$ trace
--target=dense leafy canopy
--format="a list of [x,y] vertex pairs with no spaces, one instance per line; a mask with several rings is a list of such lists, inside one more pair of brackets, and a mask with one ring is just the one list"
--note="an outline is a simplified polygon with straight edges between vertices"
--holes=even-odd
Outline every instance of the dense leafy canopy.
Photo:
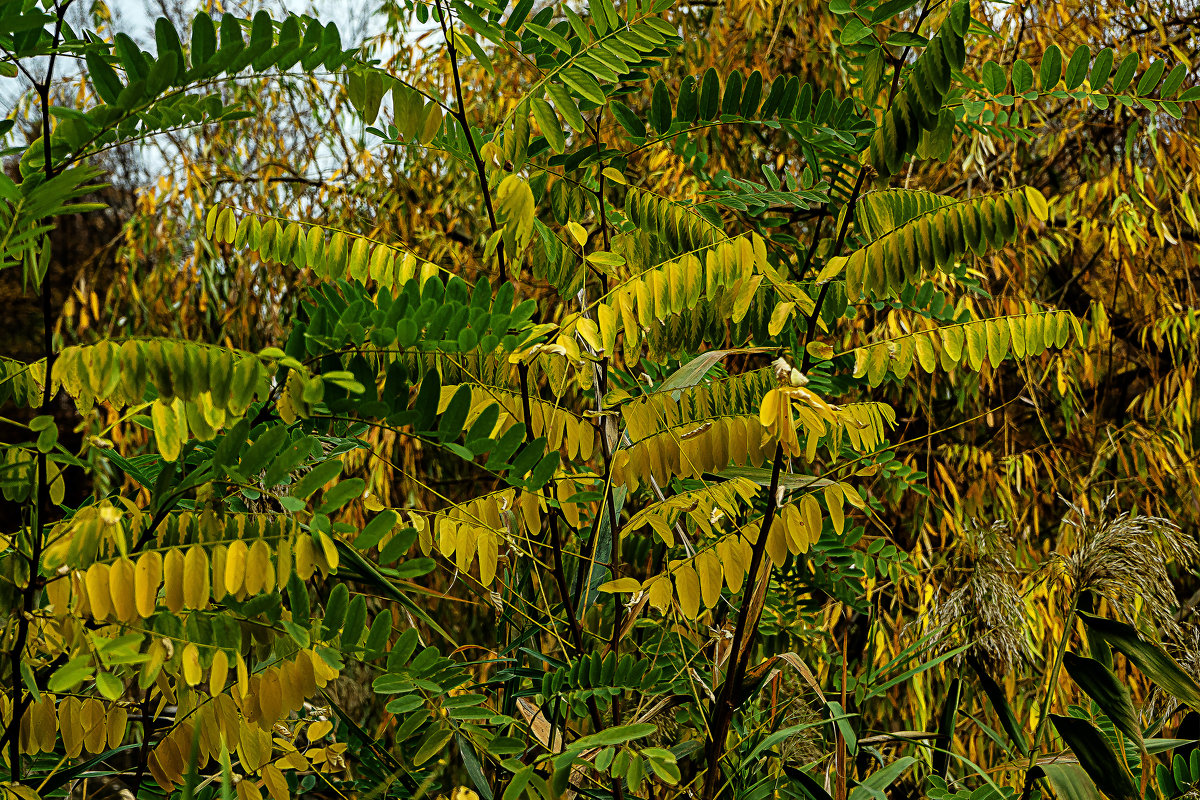
[[1195,469],[1196,245],[1194,19],[1127,6],[877,2],[492,2],[384,3],[362,37],[317,16],[224,7],[159,18],[141,41],[100,3],[0,0],[0,77],[10,100],[0,190],[0,280],[20,324],[0,355],[0,568],[4,797],[38,798],[123,790],[137,797],[528,797],[873,798],[1184,797],[1200,782],[1200,702],[1195,607],[1199,475]]

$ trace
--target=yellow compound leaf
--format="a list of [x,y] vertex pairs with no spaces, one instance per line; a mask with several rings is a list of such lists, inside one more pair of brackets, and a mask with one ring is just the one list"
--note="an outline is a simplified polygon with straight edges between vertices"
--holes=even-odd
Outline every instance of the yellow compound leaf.
[[1026,201],[1034,216],[1042,221],[1046,221],[1049,216],[1049,209],[1047,200],[1039,190],[1031,186],[1026,186],[1024,189]]
[[784,302],[775,306],[769,321],[768,332],[770,336],[776,336],[782,331],[795,309],[795,303],[791,302]]
[[974,371],[980,371],[987,353],[987,347],[985,323],[978,322],[967,325],[965,331],[968,361],[970,368]]
[[314,743],[319,742],[327,736],[332,731],[333,727],[331,722],[327,720],[321,720],[311,724],[306,731],[306,736],[309,741]]
[[135,598],[137,613],[142,618],[149,618],[156,611],[159,588],[162,578],[162,556],[156,551],[151,550],[145,553],[139,558],[135,571]]
[[173,613],[178,614],[184,607],[184,583],[185,559],[183,551],[173,548],[166,551],[163,561],[164,604]]
[[327,577],[331,573],[336,572],[340,559],[335,542],[330,536],[323,532],[317,531],[317,537],[320,545],[318,565],[321,568],[323,577]]
[[963,330],[961,326],[950,326],[940,329],[943,345],[943,352],[950,362],[957,364],[961,358],[965,338]]
[[237,783],[237,796],[238,800],[262,800],[262,795],[257,785],[253,780],[243,779]]
[[294,674],[299,693],[303,696],[310,696],[316,692],[317,683],[311,655],[306,651],[301,651],[296,657],[294,663],[296,668]]
[[787,547],[792,554],[799,554],[808,551],[808,535],[804,521],[797,507],[793,503],[781,508],[774,525],[782,528],[786,535]]
[[748,543],[738,535],[724,536],[716,543],[716,551],[722,563],[722,569],[727,585],[734,594],[740,593],[749,566],[750,550]]
[[491,586],[496,574],[499,556],[499,538],[491,529],[481,529],[481,533],[478,543],[478,552],[480,575],[480,581],[485,586]]
[[237,690],[240,696],[245,696],[249,691],[249,669],[241,653],[236,653],[237,681]]
[[70,611],[71,581],[69,574],[57,578],[49,580],[45,587],[45,593],[50,608],[56,617],[62,617]]
[[227,594],[226,590],[225,575],[228,548],[223,545],[219,545],[212,549],[211,562],[211,587],[214,599],[221,599]]
[[566,226],[567,230],[576,243],[581,247],[585,245],[587,240],[587,234],[585,229],[579,223],[572,221],[567,221]]
[[1010,338],[1009,327],[1005,319],[990,319],[986,322],[988,359],[993,368],[997,368],[1007,354],[1009,348]]
[[282,713],[286,715],[303,708],[305,697],[302,691],[301,676],[301,670],[296,661],[286,661],[281,666]]
[[937,368],[937,355],[931,337],[923,334],[918,334],[913,337],[913,343],[918,362],[926,373],[933,373]]
[[188,549],[185,557],[183,579],[183,596],[186,607],[193,609],[202,609],[207,606],[210,593],[209,578],[209,565],[207,555],[201,547],[194,545]]
[[281,537],[277,544],[275,564],[274,577],[277,586],[282,587],[286,586],[290,578],[292,566],[292,545],[289,539]]
[[151,417],[156,441],[160,452],[166,461],[174,461],[178,457],[187,435],[186,413],[181,399],[175,397],[169,405],[160,398],[152,404]]
[[36,740],[40,751],[46,753],[53,752],[56,745],[58,728],[57,719],[55,712],[56,698],[48,694],[43,694],[42,699],[33,705],[31,710],[32,732],[32,740]]
[[147,650],[147,659],[142,665],[139,675],[138,684],[142,689],[146,689],[154,683],[166,658],[165,648],[160,640],[153,638]]

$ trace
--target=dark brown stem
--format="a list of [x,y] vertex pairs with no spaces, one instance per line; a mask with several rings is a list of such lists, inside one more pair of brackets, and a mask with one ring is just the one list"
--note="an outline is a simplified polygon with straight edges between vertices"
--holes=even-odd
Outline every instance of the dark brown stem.
[[[488,184],[485,165],[473,137],[465,112],[465,102],[458,65],[457,51],[449,22],[449,12],[440,0],[435,0],[436,10],[447,46],[450,59],[457,107],[453,113],[463,130],[476,170],[491,230],[493,235],[498,229],[492,196]],[[509,279],[504,246],[502,242],[497,247],[500,275],[501,282]]]
[[[542,487],[542,493],[547,502],[547,512],[550,531],[550,541],[554,564],[553,571],[556,582],[563,597],[564,608],[568,619],[572,641],[578,654],[583,655],[585,651],[581,628],[575,613],[563,564],[562,538],[557,510],[551,503],[552,498],[548,487]],[[530,395],[528,384],[528,365],[521,362],[518,366],[518,371],[526,429],[526,444],[533,442],[533,432]]]
[[[620,537],[617,525],[615,502],[610,489],[605,490],[605,500],[609,515],[612,541],[609,567],[613,581],[620,577]],[[602,241],[606,251],[610,245],[605,196],[606,178],[604,173],[605,163],[601,160],[597,195]],[[613,593],[614,617],[609,648],[610,652],[617,653],[620,633],[623,625],[624,607],[619,593]],[[607,487],[612,455],[605,429],[601,429],[601,450],[604,460]],[[612,698],[612,720],[614,725],[622,724],[621,699],[619,695]],[[601,127],[602,117],[597,117],[594,132],[597,155],[602,152]],[[601,383],[598,394],[601,401],[607,390],[607,359],[603,365]],[[621,794],[620,784],[614,781],[614,789],[619,798]],[[603,277],[604,289],[607,293],[607,278]],[[601,416],[602,425],[607,426],[606,418]],[[599,402],[597,411],[603,410]]]
[[735,697],[744,678],[761,615],[761,606],[752,599],[766,586],[760,586],[760,582],[770,580],[769,569],[760,575],[765,550],[771,527],[778,511],[779,485],[784,458],[783,445],[777,444],[773,464],[767,506],[758,536],[753,546],[748,572],[749,579],[743,593],[730,653],[730,665],[710,714],[711,728],[706,750],[707,767],[702,800],[714,800],[721,785],[720,761],[735,709]]
[[147,688],[141,703],[142,729],[142,740],[138,753],[138,760],[132,786],[132,792],[135,800],[138,796],[148,764],[149,750],[154,728],[154,720],[151,705],[152,694],[151,690]]
[[[552,571],[562,597],[572,642],[578,656],[583,656],[585,652],[582,627],[575,613],[563,565],[561,530],[560,532],[558,509],[552,505],[548,487],[542,487],[542,494],[547,502],[547,512],[554,565]],[[518,370],[526,429],[526,445],[533,441],[530,395],[528,385],[528,364],[518,364]],[[603,726],[598,707],[593,697],[588,700],[589,713],[596,730],[600,730]],[[551,741],[553,741],[553,730],[551,730]]]
[[[45,534],[45,517],[51,506],[49,488],[47,454],[39,451],[37,462],[37,486],[27,583],[21,590],[22,599],[17,622],[17,629],[10,655],[11,677],[11,717],[5,735],[9,746],[10,778],[13,784],[19,784],[22,778],[19,729],[28,699],[23,687],[21,668],[35,602],[42,585],[41,560]],[[52,158],[50,119],[50,93],[61,31],[67,9],[70,4],[70,0],[62,5],[55,5],[56,21],[45,78],[33,84],[41,106],[44,174],[47,181],[56,176],[56,171]],[[51,376],[54,363],[53,333],[54,315],[50,298],[49,265],[39,284],[45,366],[40,415],[51,415],[53,397]]]
[[[36,519],[30,545],[29,577],[20,593],[22,597],[17,623],[17,633],[10,652],[12,689],[12,712],[5,735],[8,741],[8,766],[12,783],[20,783],[20,721],[28,704],[20,669],[29,635],[29,624],[38,592],[42,587],[42,547],[46,537],[46,516],[50,508],[50,486],[46,453],[37,451],[37,497],[33,511]],[[54,67],[67,8],[72,3],[68,0],[64,5],[54,7],[56,18],[45,79],[33,83],[42,111],[42,168],[47,180],[53,179],[56,172],[50,142],[50,86],[54,78]],[[42,349],[47,368],[42,381],[42,401],[40,415],[52,414],[54,397],[50,377],[54,368],[54,309],[50,302],[49,269],[47,264],[47,275],[43,275],[38,290],[41,294],[42,316]]]

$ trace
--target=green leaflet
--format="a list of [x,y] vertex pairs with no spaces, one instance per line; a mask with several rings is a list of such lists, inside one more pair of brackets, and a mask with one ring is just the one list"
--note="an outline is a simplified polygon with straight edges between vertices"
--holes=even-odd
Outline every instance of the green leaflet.
[[[867,161],[881,176],[886,177],[899,171],[909,155],[918,149],[924,132],[937,129],[943,97],[949,90],[951,69],[962,69],[964,58],[963,33],[970,24],[970,10],[966,2],[961,0],[948,11],[945,22],[908,71],[905,83],[873,134],[868,148]],[[988,77],[991,84],[998,84],[994,74]],[[1014,87],[1018,79],[1014,68]]]
[[864,295],[873,298],[896,297],[907,282],[913,282],[923,272],[951,268],[956,260],[970,250],[978,254],[1013,241],[1031,214],[1024,190],[1015,191],[959,202],[928,193],[897,191],[868,193],[862,225],[871,243],[853,252],[845,261],[846,288],[849,299],[853,301]]
[[660,80],[655,84],[652,97],[651,116],[651,121],[654,128],[660,135],[670,129],[672,121],[672,111],[670,98],[664,81]]

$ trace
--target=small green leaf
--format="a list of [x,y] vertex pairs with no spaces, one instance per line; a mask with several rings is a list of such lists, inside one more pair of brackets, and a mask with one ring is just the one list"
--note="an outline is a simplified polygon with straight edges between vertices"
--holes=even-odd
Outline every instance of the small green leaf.
[[670,129],[672,120],[672,110],[670,98],[664,80],[659,80],[655,85],[653,92],[651,111],[651,121],[654,128],[660,135]]
[[1079,45],[1073,53],[1066,67],[1065,80],[1067,89],[1072,90],[1078,87],[1087,76],[1087,72],[1091,57],[1090,48],[1086,45]]
[[1144,97],[1152,93],[1157,86],[1161,78],[1165,68],[1165,61],[1160,59],[1151,63],[1137,84],[1136,95]]
[[720,99],[719,97],[720,85],[719,77],[715,69],[710,67],[704,75],[701,86],[699,105],[699,119],[707,121],[715,118],[718,112]]
[[873,30],[857,18],[853,18],[847,21],[840,34],[840,40],[843,45],[852,45],[872,35]]
[[584,98],[598,105],[605,105],[606,97],[602,88],[594,77],[580,69],[568,66],[559,73],[564,83]]
[[1012,77],[1013,93],[1017,95],[1023,94],[1032,88],[1034,79],[1032,69],[1028,63],[1023,59],[1019,59],[1013,64]]
[[697,81],[694,76],[688,75],[682,80],[679,92],[675,116],[682,122],[689,123],[696,119],[698,108],[698,98],[696,88]]
[[322,621],[321,636],[322,640],[329,640],[341,630],[347,612],[349,601],[349,591],[346,583],[338,583],[333,588],[326,603],[325,613]]
[[647,133],[645,125],[635,112],[619,100],[611,100],[610,107],[619,124],[634,138],[645,138]]
[[115,105],[124,87],[115,71],[108,61],[94,51],[90,50],[85,54],[85,59],[88,75],[100,98],[108,105]]
[[381,539],[394,528],[399,519],[399,515],[393,509],[385,509],[374,517],[371,521],[366,524],[354,542],[355,547],[361,550],[366,550],[376,546]]
[[590,735],[582,737],[569,745],[572,751],[579,751],[596,747],[601,747],[620,744],[651,735],[658,729],[656,725],[645,723],[632,724],[612,727]]
[[361,495],[365,488],[365,481],[361,478],[351,478],[337,484],[322,495],[322,504],[318,509],[318,513],[327,514],[338,509],[353,498]]
[[561,155],[565,150],[565,135],[550,103],[540,98],[533,98],[530,103],[531,111],[543,136],[545,137],[553,152]]
[[1112,89],[1113,94],[1122,94],[1131,81],[1136,71],[1139,61],[1139,57],[1137,53],[1129,53],[1121,63],[1116,72],[1113,78]]
[[1098,53],[1092,67],[1089,78],[1090,85],[1093,91],[1101,91],[1108,82],[1111,75],[1114,56],[1114,50],[1106,47]]
[[1041,88],[1046,91],[1053,89],[1060,79],[1062,70],[1062,54],[1058,46],[1052,44],[1044,52],[1039,71],[1039,80]]
[[290,494],[293,498],[306,499],[316,491],[341,473],[343,466],[341,459],[334,459],[317,465],[296,483]]
[[999,95],[1004,93],[1008,83],[1008,77],[1001,67],[994,61],[988,60],[984,65],[982,69],[981,81],[989,92],[994,95]]
[[120,699],[124,692],[124,685],[122,681],[113,674],[105,672],[96,673],[95,679],[97,688],[101,695],[107,699],[114,702]]
[[470,411],[471,399],[471,389],[469,385],[463,384],[458,387],[445,410],[441,413],[438,428],[438,438],[445,443],[455,440],[461,435],[466,418]]
[[557,110],[567,124],[578,133],[585,130],[585,123],[575,102],[568,92],[566,87],[560,84],[553,83],[546,87]]

